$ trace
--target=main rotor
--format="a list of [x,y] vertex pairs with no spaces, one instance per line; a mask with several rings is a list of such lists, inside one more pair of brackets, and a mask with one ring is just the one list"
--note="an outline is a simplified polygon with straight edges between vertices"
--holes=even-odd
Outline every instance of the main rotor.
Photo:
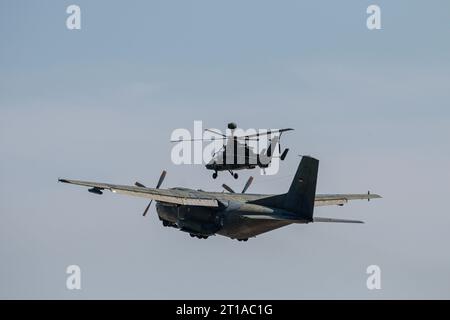
[[208,128],[203,130],[212,133],[219,137],[202,138],[186,139],[171,140],[171,142],[195,141],[203,141],[224,140],[231,139],[247,141],[259,141],[261,136],[265,136],[266,135],[270,137],[273,134],[280,134],[280,137],[283,132],[294,130],[293,128],[274,129],[274,130],[269,129],[263,132],[246,135],[239,136],[235,136],[234,132],[237,128],[237,124],[233,122],[227,123],[227,128],[231,131],[231,135],[226,135],[213,129]]

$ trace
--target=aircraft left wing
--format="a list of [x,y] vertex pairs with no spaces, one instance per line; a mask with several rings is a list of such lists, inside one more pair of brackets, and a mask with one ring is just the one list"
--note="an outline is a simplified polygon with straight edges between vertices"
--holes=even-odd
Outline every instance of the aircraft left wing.
[[102,194],[103,190],[108,190],[114,193],[124,194],[139,197],[151,199],[162,202],[183,205],[214,207],[218,207],[219,205],[218,201],[213,197],[209,197],[203,193],[199,193],[194,190],[185,189],[161,189],[141,187],[135,186],[119,185],[103,183],[74,180],[62,179],[58,179],[59,182],[83,186],[90,187],[89,191],[98,194]]

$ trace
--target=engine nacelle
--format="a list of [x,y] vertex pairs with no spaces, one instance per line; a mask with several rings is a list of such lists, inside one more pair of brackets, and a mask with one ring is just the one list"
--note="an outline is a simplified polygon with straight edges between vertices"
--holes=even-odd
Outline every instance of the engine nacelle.
[[91,193],[92,193],[100,195],[104,194],[103,193],[101,188],[94,187],[87,190]]

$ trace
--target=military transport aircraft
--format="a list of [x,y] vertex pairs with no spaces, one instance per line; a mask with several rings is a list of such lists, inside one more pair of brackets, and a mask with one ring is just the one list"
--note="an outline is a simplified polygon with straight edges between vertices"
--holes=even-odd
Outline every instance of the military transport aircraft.
[[313,216],[315,206],[337,205],[342,206],[350,200],[382,198],[378,195],[369,193],[365,194],[316,194],[316,186],[319,160],[305,155],[301,161],[287,193],[277,195],[257,194],[248,194],[244,193],[248,187],[247,185],[242,193],[236,193],[230,188],[231,193],[215,192],[209,192],[184,188],[159,189],[166,174],[164,170],[155,188],[148,188],[138,182],[133,186],[119,185],[63,179],[58,179],[61,182],[90,187],[89,192],[101,195],[103,190],[152,199],[144,212],[146,214],[153,200],[155,200],[157,213],[164,226],[173,227],[188,233],[193,237],[204,239],[217,234],[241,241],[246,241],[251,237],[294,223],[303,224],[313,222],[362,223],[362,221],[317,217]]
[[[232,122],[227,124],[232,133],[228,136],[211,129],[204,130],[221,137],[206,139],[186,139],[173,140],[170,142],[197,141],[225,140],[222,148],[213,154],[213,158],[205,165],[206,169],[215,171],[212,175],[213,179],[216,179],[219,171],[228,171],[237,180],[238,174],[234,171],[238,170],[259,168],[264,169],[269,167],[274,156],[274,151],[278,143],[278,150],[280,154],[279,159],[284,160],[287,155],[289,148],[284,149],[281,153],[281,136],[283,132],[295,130],[291,128],[277,129],[253,134],[238,136],[234,133],[237,128],[236,124]],[[259,141],[260,137],[268,135],[269,146],[258,154],[253,151],[249,145],[249,141]]]

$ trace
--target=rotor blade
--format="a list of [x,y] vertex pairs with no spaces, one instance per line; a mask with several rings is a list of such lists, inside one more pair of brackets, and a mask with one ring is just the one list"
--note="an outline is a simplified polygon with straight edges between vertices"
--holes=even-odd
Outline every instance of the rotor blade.
[[223,184],[222,187],[231,193],[235,193],[235,191],[231,188],[225,184]]
[[143,216],[147,216],[146,215],[150,207],[150,205],[151,205],[153,200],[151,200],[147,206],[143,213]]
[[245,193],[249,187],[252,183],[253,179],[253,176],[250,176],[245,185],[241,193]]
[[267,132],[264,132],[253,134],[248,135],[244,136],[240,136],[237,138],[244,138],[257,137],[265,135],[269,135],[273,133],[280,133],[288,131],[295,130],[292,128],[285,128],[283,129],[267,130]]
[[259,141],[259,138],[248,138],[248,136],[237,136],[233,137],[239,140],[245,139],[243,140],[247,141]]
[[160,177],[156,187],[156,189],[160,189],[159,188],[164,180],[167,172],[164,170],[163,170]]
[[145,185],[144,185],[139,182],[135,182],[135,186],[139,187],[146,188]]
[[169,141],[173,143],[176,142],[184,142],[201,141],[206,141],[223,140],[227,138],[225,137],[211,137],[213,138],[206,139],[202,138],[196,139],[185,139],[171,140]]
[[219,132],[209,129],[206,129],[204,130],[215,134],[218,135],[222,136],[223,138],[227,138],[227,136]]

